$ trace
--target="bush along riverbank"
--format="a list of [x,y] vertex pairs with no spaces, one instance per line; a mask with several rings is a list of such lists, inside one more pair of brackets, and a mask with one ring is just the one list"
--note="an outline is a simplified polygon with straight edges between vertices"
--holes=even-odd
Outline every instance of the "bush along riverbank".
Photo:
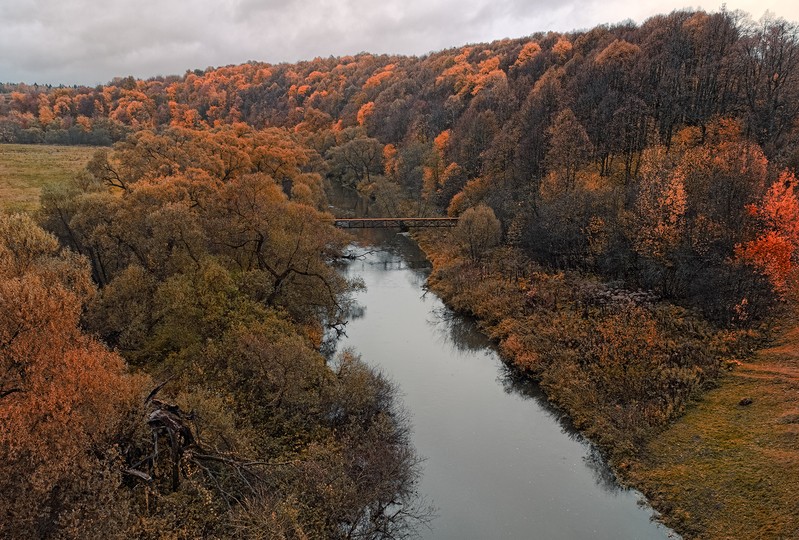
[[[763,339],[757,331],[716,329],[692,311],[662,301],[644,292],[628,290],[579,273],[548,271],[524,259],[511,247],[498,248],[477,259],[455,245],[450,238],[421,233],[416,238],[434,265],[428,286],[453,309],[476,317],[484,332],[499,343],[500,352],[508,361],[539,382],[549,399],[568,414],[575,426],[603,451],[623,482],[629,482],[647,494],[662,493],[663,476],[640,474],[643,454],[646,450],[648,467],[664,462],[669,448],[653,450],[652,443],[709,389],[716,388],[737,359],[744,357]],[[701,525],[691,523],[679,506],[662,495],[652,500],[667,524],[690,537],[703,537]]]

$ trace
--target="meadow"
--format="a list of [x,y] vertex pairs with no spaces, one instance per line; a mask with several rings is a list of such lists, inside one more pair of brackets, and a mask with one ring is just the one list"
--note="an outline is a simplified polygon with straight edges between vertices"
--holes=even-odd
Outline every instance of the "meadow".
[[84,168],[97,148],[84,146],[31,145],[15,144],[0,144],[0,210],[9,212],[26,211],[30,212],[38,208],[40,192],[43,186],[68,180]]

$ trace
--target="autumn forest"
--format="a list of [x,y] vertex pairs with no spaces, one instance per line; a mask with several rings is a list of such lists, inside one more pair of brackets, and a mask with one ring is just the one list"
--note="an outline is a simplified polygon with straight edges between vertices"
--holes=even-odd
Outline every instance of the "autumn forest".
[[[787,538],[798,535],[799,413],[789,396],[799,388],[799,348],[780,355],[780,381],[769,385],[770,452],[755,451],[761,478],[791,477],[782,489],[736,477],[712,492],[719,505],[703,507],[709,488],[679,489],[671,450],[657,443],[686,431],[700,405],[739,382],[739,373],[795,324],[799,275],[799,26],[774,16],[757,21],[725,10],[714,13],[679,11],[632,23],[463,46],[418,57],[359,55],[276,65],[253,62],[148,79],[119,78],[96,88],[0,83],[0,142],[18,145],[80,145],[96,147],[79,174],[42,188],[35,210],[0,212],[0,538],[403,538],[423,527],[436,513],[416,493],[422,462],[411,442],[412,423],[396,396],[402,390],[352,350],[331,354],[364,284],[339,272],[353,238],[333,225],[333,216],[352,216],[351,208],[335,207],[332,194],[359,201],[359,217],[459,217],[454,229],[411,232],[433,265],[428,287],[456,311],[473,316],[513,368],[536,384],[602,452],[621,480],[642,489],[667,524],[686,538],[746,537]],[[741,491],[750,500],[766,497],[754,516],[735,512]],[[721,456],[709,476],[727,478],[742,467]]]

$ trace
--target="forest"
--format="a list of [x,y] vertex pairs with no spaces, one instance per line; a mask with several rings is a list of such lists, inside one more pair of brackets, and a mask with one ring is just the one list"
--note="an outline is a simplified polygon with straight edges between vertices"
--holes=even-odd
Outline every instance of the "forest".
[[[345,281],[335,267],[351,240],[332,224],[327,190],[333,187],[363,198],[369,215],[459,216],[451,237],[418,236],[435,267],[430,286],[454,308],[475,315],[506,357],[533,378],[622,471],[644,445],[722,377],[728,360],[750,354],[799,301],[799,26],[774,16],[753,21],[740,12],[679,11],[632,23],[464,46],[417,57],[362,54],[287,64],[246,63],[142,80],[127,76],[94,88],[0,83],[0,142],[101,146],[73,180],[45,187],[36,213],[0,216],[0,536],[23,538],[194,537],[304,538],[401,538],[425,523],[433,511],[414,496],[420,462],[408,440],[410,427],[391,383],[351,352],[327,359],[327,342],[344,329],[357,281]],[[703,530],[676,521],[688,538]]]

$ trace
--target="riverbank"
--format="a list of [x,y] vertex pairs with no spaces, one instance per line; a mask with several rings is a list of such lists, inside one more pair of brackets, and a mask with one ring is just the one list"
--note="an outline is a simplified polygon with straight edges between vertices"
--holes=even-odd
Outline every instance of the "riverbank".
[[739,364],[713,389],[663,432],[650,439],[626,476],[630,482],[646,493],[653,505],[663,511],[669,525],[686,533],[687,537],[705,538],[756,539],[799,538],[799,325],[779,331],[780,336],[772,346],[761,350],[748,360]]
[[[778,481],[785,468],[797,479],[797,447],[796,400],[796,380],[785,376],[792,368],[770,363],[771,353],[763,351],[747,363],[739,362],[756,343],[757,334],[715,330],[691,312],[647,297],[644,293],[615,289],[583,275],[545,272],[515,258],[511,251],[477,266],[464,262],[443,241],[421,233],[417,238],[435,267],[428,285],[454,309],[477,316],[484,332],[499,343],[502,354],[540,383],[548,398],[568,413],[575,426],[600,446],[623,481],[641,489],[663,516],[664,522],[689,538],[788,538],[797,536],[797,491],[793,481]],[[737,404],[750,393],[754,403],[749,406]],[[783,378],[776,386],[772,377]]]

